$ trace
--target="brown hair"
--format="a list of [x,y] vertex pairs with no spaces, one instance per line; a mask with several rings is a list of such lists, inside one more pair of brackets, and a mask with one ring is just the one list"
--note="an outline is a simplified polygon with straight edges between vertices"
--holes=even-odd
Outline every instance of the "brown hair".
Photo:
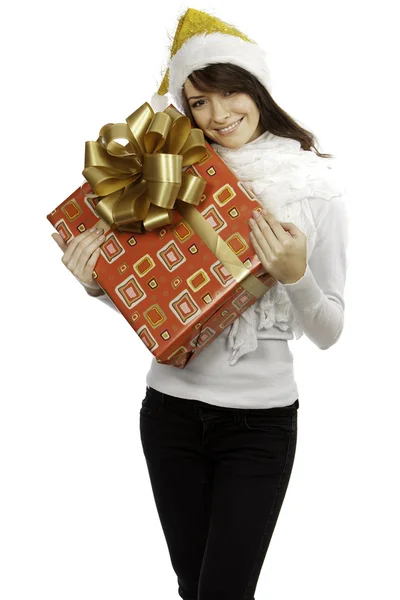
[[[233,92],[247,93],[254,101],[260,113],[260,120],[263,127],[274,135],[293,139],[299,141],[303,150],[309,151],[314,150],[317,155],[323,158],[334,158],[333,154],[321,154],[316,147],[317,142],[319,146],[318,138],[310,132],[302,127],[275,102],[266,88],[251,73],[239,66],[228,63],[216,63],[195,71],[189,75],[189,79],[200,91]],[[183,92],[183,104],[184,112],[190,119],[193,126],[197,127],[187,100]],[[215,141],[205,136],[206,141],[211,144]]]

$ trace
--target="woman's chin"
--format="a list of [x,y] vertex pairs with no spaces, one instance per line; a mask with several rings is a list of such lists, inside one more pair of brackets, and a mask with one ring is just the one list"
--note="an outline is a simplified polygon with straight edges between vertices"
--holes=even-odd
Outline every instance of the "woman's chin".
[[235,138],[226,139],[216,142],[222,146],[229,148],[234,149],[238,148],[242,146],[246,143],[246,139],[243,139],[243,136],[239,136]]

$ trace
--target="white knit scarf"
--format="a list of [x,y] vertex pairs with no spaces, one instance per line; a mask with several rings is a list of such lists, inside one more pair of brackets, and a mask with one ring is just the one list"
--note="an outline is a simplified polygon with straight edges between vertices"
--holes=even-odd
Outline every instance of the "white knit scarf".
[[[304,151],[298,141],[278,136],[266,131],[256,139],[236,149],[227,148],[217,144],[212,144],[213,148],[239,180],[245,185],[272,215],[280,221],[292,222],[307,235],[307,261],[311,255],[316,242],[317,232],[309,202],[312,198],[323,198],[328,200],[345,192],[333,169],[332,159],[319,157],[314,151]],[[231,325],[229,336],[229,347],[233,349],[229,364],[233,366],[242,355],[254,351],[258,345],[256,330],[269,329],[274,326],[284,331],[292,330],[297,340],[304,334],[294,315],[293,308],[284,285],[278,282],[259,299]]]

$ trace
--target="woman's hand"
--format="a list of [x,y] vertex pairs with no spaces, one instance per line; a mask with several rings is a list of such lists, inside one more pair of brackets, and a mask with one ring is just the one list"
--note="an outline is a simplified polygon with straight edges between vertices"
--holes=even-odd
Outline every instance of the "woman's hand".
[[53,234],[52,237],[63,251],[62,261],[65,265],[86,289],[90,293],[97,294],[102,289],[93,279],[93,270],[100,254],[100,246],[104,241],[105,237],[103,233],[103,229],[96,230],[88,230],[77,236],[67,245],[58,232]]
[[281,222],[265,211],[261,214],[257,211],[252,213],[255,215],[255,221],[253,225],[250,220],[250,226],[252,230],[250,237],[257,255],[264,268],[278,281],[283,284],[294,283],[303,277],[307,266],[307,237],[297,226],[292,223]]

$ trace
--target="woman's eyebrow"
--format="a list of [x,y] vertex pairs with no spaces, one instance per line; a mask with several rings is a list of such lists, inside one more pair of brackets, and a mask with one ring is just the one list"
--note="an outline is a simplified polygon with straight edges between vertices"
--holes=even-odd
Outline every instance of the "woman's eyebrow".
[[203,95],[199,96],[195,96],[188,98],[189,101],[193,99],[196,99],[204,97]]

